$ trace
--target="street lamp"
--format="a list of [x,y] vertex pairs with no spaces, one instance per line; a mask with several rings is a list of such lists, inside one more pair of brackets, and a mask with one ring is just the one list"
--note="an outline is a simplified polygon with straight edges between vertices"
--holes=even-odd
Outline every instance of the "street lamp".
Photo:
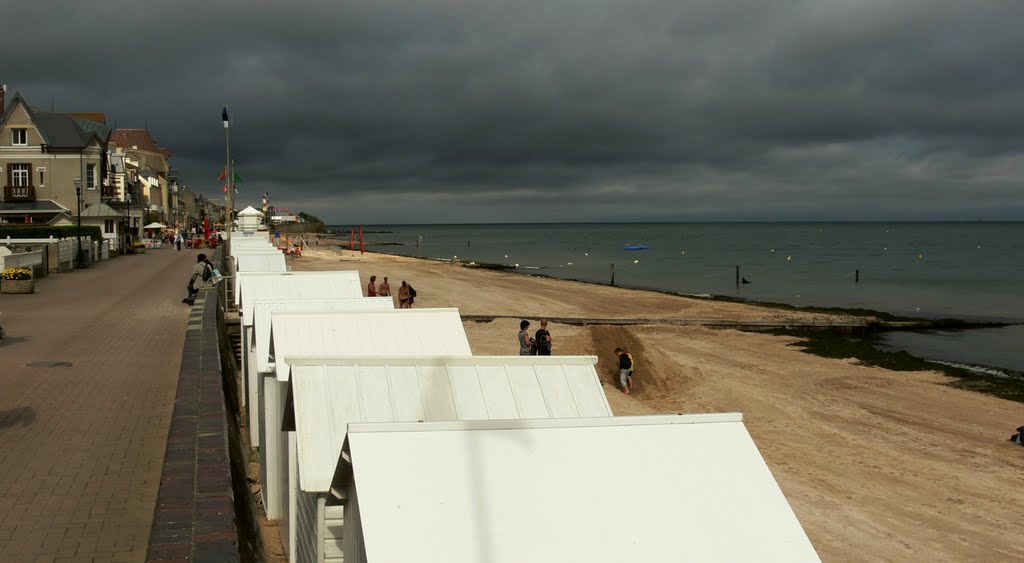
[[126,185],[125,188],[125,193],[128,211],[128,215],[126,229],[126,239],[124,251],[126,255],[130,249],[133,239],[131,230],[132,231],[133,224],[131,210],[131,194]]
[[81,237],[81,205],[82,183],[81,177],[76,177],[74,180],[74,184],[76,193],[77,213],[77,225],[78,253],[76,263],[77,268],[84,268]]

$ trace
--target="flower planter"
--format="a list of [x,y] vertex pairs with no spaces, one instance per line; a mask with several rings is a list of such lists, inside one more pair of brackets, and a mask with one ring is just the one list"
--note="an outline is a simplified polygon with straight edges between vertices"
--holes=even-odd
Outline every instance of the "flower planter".
[[0,281],[0,293],[11,294],[29,294],[34,293],[34,279],[27,280],[4,280]]
[[132,253],[135,254],[143,254],[147,251],[145,247],[138,247],[132,249]]

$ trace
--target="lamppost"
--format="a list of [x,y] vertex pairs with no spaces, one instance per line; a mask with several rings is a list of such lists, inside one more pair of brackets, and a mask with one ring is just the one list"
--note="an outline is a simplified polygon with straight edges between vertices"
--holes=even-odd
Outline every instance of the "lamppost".
[[76,267],[80,268],[84,268],[81,237],[81,205],[82,183],[81,177],[76,177],[74,180],[74,184],[76,193],[77,213],[77,227],[78,251],[76,263]]
[[124,245],[124,254],[127,254],[131,250],[132,238],[132,234],[131,232],[133,224],[131,210],[131,193],[128,191],[127,182],[125,188],[128,211],[126,230],[126,241]]

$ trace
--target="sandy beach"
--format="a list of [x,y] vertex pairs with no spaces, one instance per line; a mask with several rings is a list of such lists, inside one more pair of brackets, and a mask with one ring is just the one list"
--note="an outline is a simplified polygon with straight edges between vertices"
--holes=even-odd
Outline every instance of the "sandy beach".
[[[471,268],[457,264],[370,253],[360,255],[323,243],[290,263],[294,271],[359,269],[365,286],[370,275],[389,276],[393,295],[404,279],[417,289],[416,307],[457,307],[465,315],[509,316],[488,322],[466,321],[465,327],[475,355],[517,354],[518,317],[536,321],[544,317],[649,318],[654,324],[631,326],[551,324],[555,354],[586,354],[600,357],[598,368],[615,414],[741,412],[757,445],[823,560],[949,561],[953,560],[1024,560],[1024,545],[1020,540],[1020,506],[1024,506],[1024,492],[1019,485],[1024,466],[1024,449],[1006,440],[1024,420],[1021,404],[947,386],[948,376],[933,372],[896,372],[858,365],[858,361],[819,358],[792,346],[794,338],[731,330],[656,324],[656,318],[681,318],[757,321],[799,319],[828,321],[828,315],[788,311]],[[613,385],[616,345],[630,348],[638,364],[635,392],[623,396]]]

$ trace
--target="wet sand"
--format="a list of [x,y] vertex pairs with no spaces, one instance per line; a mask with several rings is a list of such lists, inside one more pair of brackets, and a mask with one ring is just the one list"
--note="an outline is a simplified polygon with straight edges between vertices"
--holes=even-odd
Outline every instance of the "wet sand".
[[[614,412],[619,415],[688,412],[743,412],[746,425],[823,560],[950,561],[954,560],[1024,560],[1019,507],[1024,505],[1020,477],[1024,472],[1024,448],[1006,441],[1014,428],[1024,423],[1024,409],[1021,404],[947,386],[948,377],[935,372],[896,372],[858,365],[858,361],[821,358],[798,350],[792,337],[705,328],[658,325],[585,327],[551,324],[555,354],[591,354],[600,357],[598,368]],[[796,312],[463,267],[457,264],[370,253],[360,255],[323,244],[290,264],[294,270],[359,270],[365,285],[371,275],[388,276],[395,296],[403,279],[417,288],[416,307],[458,307],[464,315],[512,315],[489,322],[466,321],[465,326],[475,355],[517,354],[518,317],[534,320],[546,317],[631,318],[679,318],[763,321],[830,319],[828,315]],[[634,394],[627,396],[614,388],[615,346],[629,347],[638,363]]]

